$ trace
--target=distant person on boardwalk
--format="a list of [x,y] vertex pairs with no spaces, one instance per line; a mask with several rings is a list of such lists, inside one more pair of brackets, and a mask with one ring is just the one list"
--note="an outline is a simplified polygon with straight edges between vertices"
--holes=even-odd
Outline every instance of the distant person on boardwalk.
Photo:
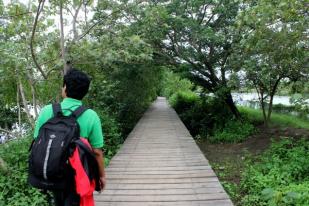
[[[54,201],[56,206],[70,206],[93,205],[94,203],[88,204],[89,195],[93,202],[92,189],[86,199],[80,196],[81,193],[86,193],[84,185],[86,180],[81,176],[86,173],[89,176],[89,171],[79,171],[82,160],[71,159],[74,157],[80,157],[81,154],[87,153],[88,149],[80,143],[84,142],[88,147],[96,167],[94,167],[88,168],[90,163],[86,163],[86,170],[91,170],[95,169],[94,173],[97,175],[96,190],[100,191],[104,189],[106,184],[106,180],[104,166],[104,160],[102,147],[104,143],[100,119],[96,112],[90,109],[86,109],[82,104],[82,100],[88,92],[90,84],[90,78],[83,72],[76,69],[71,69],[64,75],[62,93],[63,101],[59,104],[51,104],[44,107],[40,113],[35,126],[34,135],[34,141],[29,161],[29,183],[35,187],[52,191],[54,195]],[[55,151],[58,151],[60,147],[66,148],[66,146],[71,144],[76,142],[74,154],[72,150],[72,146],[68,146],[71,152],[67,152],[70,159],[64,162],[69,165],[70,171],[64,179],[66,179],[65,186],[53,182],[52,172],[55,167],[50,164],[57,159],[57,155]],[[60,133],[60,130],[71,123],[65,123],[65,121],[76,122],[72,125],[78,129],[73,129],[78,138],[75,137],[71,138],[69,143],[66,143],[68,137],[63,137],[66,131]],[[59,132],[54,128],[58,125],[53,125],[53,121],[58,124]],[[42,169],[37,169],[39,166],[33,167],[33,164],[42,165]],[[89,180],[87,185],[93,186],[92,182]],[[50,133],[49,127],[56,131]],[[80,146],[79,154],[75,149]],[[57,138],[61,140],[58,147]],[[34,176],[42,174],[42,177]],[[45,138],[47,143],[43,144]],[[74,165],[76,170],[73,172]],[[41,155],[41,158],[35,156]],[[76,134],[77,130],[80,134]],[[53,189],[57,187],[61,189]],[[90,174],[93,178],[94,175]]]

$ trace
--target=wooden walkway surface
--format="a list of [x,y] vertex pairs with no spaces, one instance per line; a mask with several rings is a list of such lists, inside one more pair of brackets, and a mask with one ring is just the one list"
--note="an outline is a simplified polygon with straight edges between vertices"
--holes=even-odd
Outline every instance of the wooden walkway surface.
[[140,120],[134,129],[130,134],[120,150],[112,159],[109,166],[106,170],[107,174],[107,188],[100,194],[95,194],[96,206],[194,206],[232,206],[233,204],[224,190],[203,154],[195,143],[189,132],[181,121],[176,113],[168,104],[165,98],[159,97],[151,106]]

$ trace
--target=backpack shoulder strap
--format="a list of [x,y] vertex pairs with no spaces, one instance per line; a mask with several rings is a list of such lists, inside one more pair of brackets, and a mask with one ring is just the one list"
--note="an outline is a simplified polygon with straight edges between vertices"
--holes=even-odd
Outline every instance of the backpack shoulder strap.
[[80,115],[88,109],[89,108],[84,107],[86,106],[81,105],[81,106],[76,109],[76,110],[72,112],[71,116],[77,119]]
[[94,154],[90,147],[85,144],[81,139],[78,139],[73,142],[77,145],[91,156],[94,157],[96,156]]
[[52,105],[54,117],[59,116],[57,115],[62,115],[61,105],[59,103],[56,103],[52,104]]

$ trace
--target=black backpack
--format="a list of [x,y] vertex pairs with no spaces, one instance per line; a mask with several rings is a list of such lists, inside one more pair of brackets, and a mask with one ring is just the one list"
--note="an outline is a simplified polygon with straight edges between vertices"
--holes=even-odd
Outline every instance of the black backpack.
[[69,181],[67,181],[72,175],[72,170],[68,162],[68,158],[72,153],[75,146],[74,141],[78,140],[80,136],[80,128],[77,119],[86,109],[83,105],[73,111],[70,116],[64,116],[62,113],[60,104],[52,104],[54,116],[41,126],[38,136],[33,142],[30,149],[31,150],[29,160],[29,173],[28,182],[34,187],[41,189],[53,190],[64,189]]

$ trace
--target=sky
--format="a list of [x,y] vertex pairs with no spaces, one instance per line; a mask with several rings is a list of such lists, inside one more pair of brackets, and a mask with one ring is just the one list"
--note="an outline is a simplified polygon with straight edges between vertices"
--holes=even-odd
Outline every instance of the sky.
[[[64,33],[66,39],[69,35],[69,34],[72,29],[72,25],[71,23],[73,19],[72,15],[69,12],[65,11],[64,10],[63,17],[65,21],[66,19],[67,23],[68,24],[64,25]],[[60,31],[60,16],[58,15],[54,15],[56,16],[51,16],[51,19],[54,19],[54,29],[59,29]],[[3,0],[4,6],[5,6],[12,2],[17,2],[15,1],[22,3],[26,5],[30,4],[29,3],[29,0]],[[94,13],[91,9],[92,8],[88,8],[89,10],[87,14],[87,17],[88,21],[93,17]],[[82,10],[81,9],[78,16],[78,20],[83,21],[84,21],[84,11]],[[46,0],[44,6],[44,7],[48,7],[49,6],[49,2],[50,1]],[[30,1],[36,3],[34,4],[38,4],[38,1],[36,0],[30,0]],[[94,1],[94,5],[96,5],[98,1]],[[46,32],[50,32],[49,30]],[[51,28],[50,30],[52,30]]]

